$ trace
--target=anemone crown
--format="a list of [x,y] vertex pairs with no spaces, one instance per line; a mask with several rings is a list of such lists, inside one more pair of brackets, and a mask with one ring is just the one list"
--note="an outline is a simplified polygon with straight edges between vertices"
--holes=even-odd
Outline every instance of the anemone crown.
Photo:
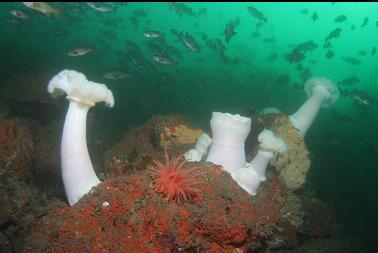
[[154,167],[150,169],[151,171],[151,175],[153,178],[150,185],[153,188],[158,192],[164,195],[166,199],[174,201],[179,204],[183,204],[185,202],[190,202],[194,200],[202,197],[202,192],[198,186],[204,183],[202,176],[204,174],[199,167],[193,167],[184,171],[183,167],[186,162],[183,158],[183,155],[176,156],[171,159],[170,160],[166,151],[165,152],[165,164],[164,164],[158,160],[154,159]]

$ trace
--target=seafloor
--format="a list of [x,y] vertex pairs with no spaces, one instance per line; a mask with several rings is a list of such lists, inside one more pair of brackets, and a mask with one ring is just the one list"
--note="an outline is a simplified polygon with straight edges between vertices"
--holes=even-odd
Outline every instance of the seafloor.
[[305,144],[283,114],[270,114],[256,118],[256,124],[246,144],[247,155],[251,158],[256,151],[258,130],[268,127],[288,142],[289,150],[287,155],[272,162],[267,174],[268,180],[261,185],[256,196],[250,196],[233,181],[230,175],[211,163],[185,163],[184,170],[199,167],[203,172],[202,178],[204,183],[199,186],[202,193],[201,197],[182,204],[170,201],[150,187],[153,176],[150,169],[154,159],[164,161],[164,148],[171,158],[181,154],[194,146],[196,138],[204,131],[181,115],[165,115],[155,116],[139,126],[123,130],[119,127],[112,126],[111,121],[105,120],[97,113],[90,112],[88,116],[88,146],[94,166],[102,182],[71,208],[66,201],[60,177],[59,147],[67,100],[50,98],[46,91],[46,84],[55,72],[35,70],[4,80],[0,100],[0,252],[279,252],[364,252],[364,247],[360,242],[345,236],[330,207],[312,195],[310,187],[306,183],[306,174],[311,164],[310,157]]

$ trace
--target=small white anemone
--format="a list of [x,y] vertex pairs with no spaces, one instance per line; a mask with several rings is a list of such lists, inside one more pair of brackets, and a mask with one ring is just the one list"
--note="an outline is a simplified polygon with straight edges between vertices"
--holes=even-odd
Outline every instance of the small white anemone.
[[210,136],[208,134],[204,133],[198,137],[196,143],[196,145],[194,149],[191,149],[184,154],[185,159],[188,161],[193,162],[197,162],[201,161],[206,154],[208,149],[211,144],[212,141]]
[[264,130],[259,134],[258,138],[259,144],[260,142],[260,147],[267,151],[271,151],[281,153],[286,152],[288,148],[287,144],[286,144],[282,138],[276,137],[272,131],[268,130]]
[[258,174],[260,181],[265,181],[266,179],[265,173],[270,161],[274,156],[274,154],[287,152],[288,147],[284,140],[280,138],[275,136],[273,132],[269,130],[264,130],[259,134],[258,138],[260,145],[259,149],[256,155],[250,163],[250,164],[254,171]]

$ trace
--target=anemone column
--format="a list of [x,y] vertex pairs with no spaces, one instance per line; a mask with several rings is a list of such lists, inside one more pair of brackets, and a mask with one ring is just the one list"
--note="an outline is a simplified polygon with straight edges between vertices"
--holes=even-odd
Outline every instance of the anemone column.
[[51,79],[48,85],[48,92],[53,94],[58,90],[63,91],[67,94],[67,98],[70,102],[65,120],[61,144],[61,159],[62,175],[64,186],[68,201],[71,206],[75,204],[78,200],[100,182],[96,175],[91,162],[87,147],[86,136],[86,121],[88,110],[98,102],[102,102],[111,107],[114,105],[114,98],[112,93],[105,85],[88,81],[84,75],[78,72],[71,70],[64,70]]
[[230,173],[237,169],[244,167],[246,163],[244,145],[246,139],[251,129],[251,119],[238,115],[234,115],[227,113],[213,112],[210,123],[212,134],[212,142],[208,156],[207,161],[223,166],[223,169]]
[[270,161],[274,157],[274,153],[282,153],[287,151],[287,146],[285,142],[280,138],[274,136],[273,132],[268,130],[264,130],[259,134],[258,139],[260,144],[259,149],[254,159],[243,168],[239,169],[230,174],[233,178],[239,185],[241,187],[251,195],[256,195],[257,190],[261,182],[265,181],[266,179],[265,173]]
[[321,77],[316,77],[308,80],[305,84],[305,92],[309,97],[307,101],[293,114],[288,117],[294,126],[296,128],[300,131],[302,135],[305,135],[307,131],[313,122],[321,106],[323,105],[325,106],[336,102],[339,96],[339,90],[329,79]]
[[259,149],[257,153],[253,159],[250,163],[250,165],[257,174],[261,182],[266,180],[265,173],[270,161],[274,156],[275,154],[287,152],[288,147],[284,140],[280,138],[275,136],[273,132],[269,130],[265,130],[260,133],[258,137],[259,145]]
[[208,149],[211,144],[212,140],[211,140],[210,136],[205,133],[202,134],[202,135],[197,138],[196,145],[194,149],[191,149],[184,154],[185,159],[188,161],[192,162],[196,162],[201,161],[207,152]]

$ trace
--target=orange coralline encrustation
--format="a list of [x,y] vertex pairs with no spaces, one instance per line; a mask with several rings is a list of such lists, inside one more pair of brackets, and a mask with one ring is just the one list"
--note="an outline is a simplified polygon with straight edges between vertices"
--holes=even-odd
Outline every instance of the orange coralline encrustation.
[[171,159],[170,160],[166,151],[165,152],[165,157],[166,163],[164,164],[154,158],[154,163],[155,167],[151,168],[151,174],[153,179],[150,185],[153,188],[158,192],[164,195],[168,200],[172,200],[179,204],[192,201],[197,198],[201,198],[202,193],[198,186],[205,183],[204,182],[201,177],[203,174],[199,167],[193,167],[187,170],[184,170],[183,167],[186,161],[182,159],[182,155],[177,156]]

